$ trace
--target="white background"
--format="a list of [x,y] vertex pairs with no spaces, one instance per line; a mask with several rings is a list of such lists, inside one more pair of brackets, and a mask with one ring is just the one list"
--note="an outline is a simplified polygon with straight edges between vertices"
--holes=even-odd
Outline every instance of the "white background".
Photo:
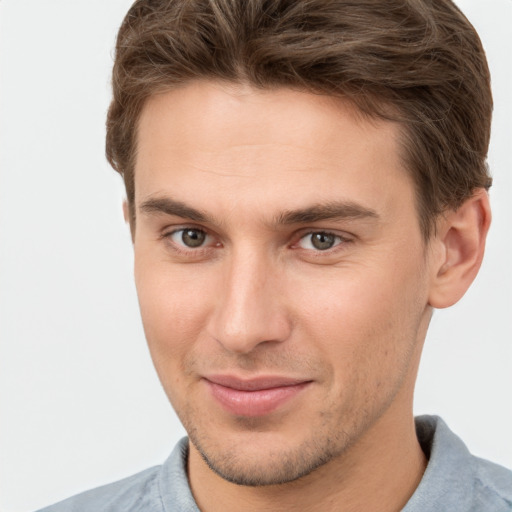
[[[156,380],[145,344],[132,279],[132,259],[129,236],[121,216],[122,182],[104,160],[104,121],[109,99],[109,78],[115,34],[130,0],[0,0],[0,386],[1,398],[0,449],[0,511],[28,511],[93,486],[112,481],[163,461],[183,432]],[[482,272],[466,297],[457,306],[434,315],[417,386],[416,413],[440,413],[475,453],[512,467],[512,343],[512,99],[512,0],[459,0],[459,4],[479,31],[488,53],[493,78],[495,113],[490,162],[495,181],[492,193],[494,219]]]

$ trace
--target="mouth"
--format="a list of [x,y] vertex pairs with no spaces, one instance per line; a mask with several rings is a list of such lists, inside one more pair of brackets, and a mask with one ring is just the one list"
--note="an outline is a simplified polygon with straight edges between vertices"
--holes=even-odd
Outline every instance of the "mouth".
[[264,416],[273,412],[294,398],[310,385],[313,381],[296,379],[280,376],[264,376],[251,379],[243,379],[228,375],[214,375],[203,378],[214,399],[228,412],[237,416],[254,417]]

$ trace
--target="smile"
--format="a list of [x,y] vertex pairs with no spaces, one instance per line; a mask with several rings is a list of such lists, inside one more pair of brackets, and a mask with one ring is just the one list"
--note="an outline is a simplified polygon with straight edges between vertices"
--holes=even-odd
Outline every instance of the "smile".
[[254,417],[262,416],[271,413],[293,398],[308,386],[312,381],[299,380],[282,377],[262,377],[248,380],[244,380],[231,376],[210,376],[204,379],[216,401],[227,411],[237,416]]

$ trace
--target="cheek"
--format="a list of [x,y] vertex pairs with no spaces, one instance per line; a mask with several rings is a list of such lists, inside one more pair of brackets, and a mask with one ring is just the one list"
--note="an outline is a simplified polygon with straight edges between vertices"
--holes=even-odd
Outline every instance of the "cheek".
[[166,379],[170,372],[171,368],[180,367],[186,355],[194,346],[204,326],[208,313],[208,294],[205,287],[199,287],[197,280],[189,276],[189,272],[171,272],[169,265],[156,263],[146,264],[144,260],[136,261],[135,272],[135,279],[144,329],[151,355],[158,373],[162,378]]
[[[391,384],[393,375],[401,375],[406,369],[414,348],[418,341],[418,334],[425,305],[421,298],[426,293],[418,270],[401,267],[399,273],[394,271],[394,266],[385,267],[363,268],[340,274],[328,280],[322,279],[315,283],[310,279],[305,292],[295,294],[302,297],[300,308],[304,313],[302,326],[305,338],[312,340],[324,360],[330,362],[334,369],[333,375],[338,382],[337,387],[345,387],[358,382],[371,380],[374,387],[378,387],[384,382]],[[313,295],[311,289],[317,289]]]

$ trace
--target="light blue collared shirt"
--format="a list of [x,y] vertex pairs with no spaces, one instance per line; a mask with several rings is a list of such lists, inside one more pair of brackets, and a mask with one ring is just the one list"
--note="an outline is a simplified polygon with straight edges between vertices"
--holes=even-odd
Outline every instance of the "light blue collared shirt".
[[[471,455],[462,441],[452,433],[442,419],[432,416],[421,416],[416,419],[416,428],[419,441],[429,461],[421,482],[402,512],[512,512],[512,471]],[[114,483],[91,490],[44,509],[39,512],[199,512],[188,483],[186,468],[188,440],[184,437],[177,445],[165,463]]]

